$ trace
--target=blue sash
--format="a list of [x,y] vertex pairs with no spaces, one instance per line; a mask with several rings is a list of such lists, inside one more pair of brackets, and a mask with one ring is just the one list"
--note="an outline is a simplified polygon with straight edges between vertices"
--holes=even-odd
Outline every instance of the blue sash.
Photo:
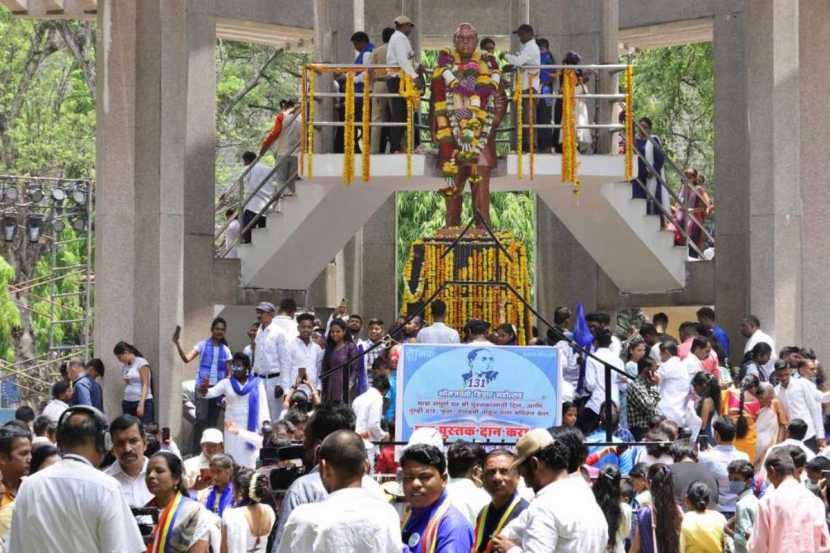
[[225,509],[233,504],[234,492],[232,483],[228,483],[217,499],[216,486],[212,487],[207,498],[206,507],[212,512],[221,517]]
[[224,343],[220,343],[218,347],[214,346],[213,340],[209,338],[204,341],[204,346],[202,352],[199,357],[199,366],[197,376],[197,388],[205,378],[210,379],[210,372],[213,362],[214,350],[218,348],[218,353],[216,381],[209,383],[212,385],[225,377],[225,366],[227,359]]
[[[248,395],[248,415],[246,429],[255,433],[259,431],[258,425],[259,421],[259,389],[260,379],[253,376],[249,377],[243,388],[233,375],[230,379],[230,383],[235,393],[240,396]],[[257,446],[246,442],[246,448],[255,450]]]

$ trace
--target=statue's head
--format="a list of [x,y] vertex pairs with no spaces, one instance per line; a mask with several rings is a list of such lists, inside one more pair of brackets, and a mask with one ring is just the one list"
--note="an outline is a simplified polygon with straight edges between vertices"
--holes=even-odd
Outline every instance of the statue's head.
[[478,44],[478,34],[476,29],[471,23],[460,23],[456,29],[453,36],[454,46],[457,51],[463,56],[471,56],[475,51]]

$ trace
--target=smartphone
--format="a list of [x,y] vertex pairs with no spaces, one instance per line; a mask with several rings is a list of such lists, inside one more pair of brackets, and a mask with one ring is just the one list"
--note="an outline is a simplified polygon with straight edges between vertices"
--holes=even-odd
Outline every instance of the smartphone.
[[302,367],[300,367],[298,373],[302,382],[307,380],[307,372],[306,368]]
[[200,477],[203,481],[208,482],[212,480],[212,476],[210,468],[201,468],[200,471]]
[[179,325],[178,324],[175,328],[174,335],[173,337],[174,341],[178,341],[180,337],[181,333],[181,326]]
[[168,427],[163,427],[162,430],[162,441],[165,442],[169,442],[170,440],[170,428]]

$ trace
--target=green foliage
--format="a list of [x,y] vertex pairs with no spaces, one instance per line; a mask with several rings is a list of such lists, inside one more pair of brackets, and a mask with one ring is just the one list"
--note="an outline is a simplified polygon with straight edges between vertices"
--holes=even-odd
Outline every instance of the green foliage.
[[13,363],[15,357],[14,348],[10,338],[12,329],[20,324],[20,314],[15,304],[12,300],[9,293],[9,287],[14,278],[14,269],[0,256],[0,358]]
[[[442,197],[435,192],[402,192],[397,194],[397,269],[398,289],[402,295],[403,285],[403,268],[413,242],[432,236],[445,224],[446,208]],[[535,245],[536,241],[535,226],[535,195],[530,192],[491,192],[491,218],[494,229],[509,231],[526,245],[531,282],[533,282],[535,273]],[[465,193],[462,215],[462,221],[469,221],[472,217],[471,196]]]
[[[638,51],[628,57],[626,61],[634,64],[635,98],[635,117],[649,116],[654,124],[653,132],[661,138],[671,158],[682,168],[695,167],[708,177],[712,176],[714,163],[713,141],[714,137],[714,68],[711,42]],[[665,173],[671,182],[678,183],[677,175],[667,168]]]

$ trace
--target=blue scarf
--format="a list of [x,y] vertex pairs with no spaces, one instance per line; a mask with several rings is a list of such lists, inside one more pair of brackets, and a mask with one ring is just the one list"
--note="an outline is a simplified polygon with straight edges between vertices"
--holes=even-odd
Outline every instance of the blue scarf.
[[217,503],[216,490],[217,490],[216,486],[212,486],[211,490],[207,498],[206,507],[212,512],[217,514],[221,517],[225,509],[233,504],[234,491],[232,483],[228,483],[218,498],[218,505]]
[[[209,379],[211,367],[213,363],[214,350],[218,349],[217,372],[216,381],[221,380],[225,375],[225,368],[227,357],[224,343],[220,343],[218,348],[215,346],[212,338],[208,338],[205,342],[205,345],[199,359],[199,366],[197,376],[197,388],[205,379]],[[212,381],[211,385],[217,383]]]
[[[240,396],[248,395],[248,407],[247,430],[253,432],[258,432],[259,402],[259,387],[260,379],[256,377],[250,376],[243,388],[234,375],[230,377],[230,383],[235,393]],[[246,448],[255,450],[257,446],[246,442]]]

